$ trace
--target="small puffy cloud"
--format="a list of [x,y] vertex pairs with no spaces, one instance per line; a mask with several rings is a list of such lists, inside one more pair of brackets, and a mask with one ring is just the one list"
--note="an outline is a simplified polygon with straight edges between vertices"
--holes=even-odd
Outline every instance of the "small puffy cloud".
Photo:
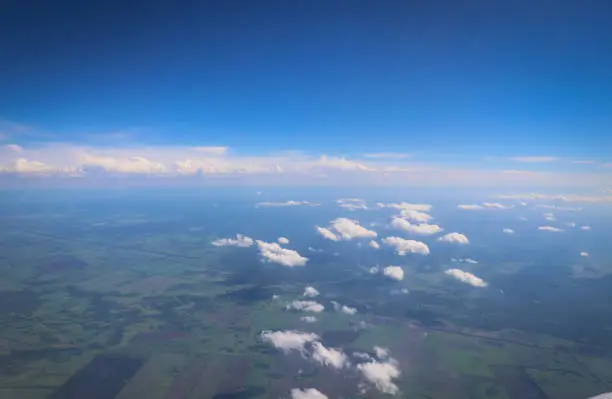
[[583,252],[585,251],[581,252],[580,251],[580,256],[583,257],[589,257],[589,253],[587,252]]
[[299,319],[307,323],[313,323],[317,322],[317,318],[314,316],[304,316]]
[[382,239],[382,243],[387,246],[394,247],[398,255],[404,256],[408,253],[415,253],[424,255],[428,255],[430,252],[429,247],[424,243],[420,241],[410,240],[404,239],[400,237],[391,236],[386,238]]
[[451,258],[451,261],[457,263],[465,263],[474,264],[478,264],[479,262],[473,259],[469,258]]
[[548,156],[516,156],[518,157],[513,157],[509,159],[516,162],[529,163],[545,163],[558,161],[558,157]]
[[455,232],[451,233],[449,233],[439,238],[438,240],[441,241],[453,243],[463,244],[467,244],[469,243],[469,239],[463,234]]
[[428,204],[415,204],[404,202],[399,203],[392,203],[386,204],[382,203],[378,203],[377,206],[383,208],[389,208],[398,210],[402,211],[403,210],[407,210],[421,212],[428,212],[432,209],[432,205]]
[[576,223],[574,222],[568,222],[565,224],[569,227],[576,227]]
[[527,217],[521,216],[520,215],[519,220],[523,221],[527,221],[529,219],[525,218]]
[[560,211],[580,211],[583,209],[579,207],[572,207],[547,204],[537,204],[536,207],[546,209],[548,209]]
[[189,148],[196,152],[202,154],[214,156],[220,156],[224,155],[228,152],[229,148],[230,147],[222,146],[198,146]]
[[562,229],[550,226],[541,226],[537,228],[539,229],[538,230],[544,231],[557,232],[561,232],[564,230]]
[[288,238],[284,237],[279,237],[277,240],[278,243],[282,245],[286,245],[289,244],[290,240]]
[[336,234],[329,229],[323,227],[317,226],[315,227],[318,233],[324,238],[333,241],[338,241],[341,239]]
[[312,345],[313,351],[312,355],[312,359],[324,365],[330,366],[334,368],[339,369],[349,365],[348,358],[346,354],[339,350],[332,348],[328,348],[316,340]]
[[464,210],[477,210],[498,209],[508,209],[512,207],[510,206],[504,205],[500,203],[495,203],[485,202],[481,204],[461,204],[457,205],[457,208]]
[[424,212],[415,210],[407,209],[402,209],[400,213],[401,218],[419,223],[426,223],[433,219],[434,218],[430,215]]
[[377,233],[364,227],[360,225],[358,221],[346,218],[337,218],[331,222],[331,228],[337,232],[343,240],[350,240],[354,238],[367,238],[376,237]]
[[237,234],[235,238],[223,238],[212,241],[212,245],[220,247],[223,246],[248,247],[253,246],[254,242],[252,238],[245,236],[241,234]]
[[380,272],[380,268],[376,266],[369,268],[369,273],[372,274],[376,274]]
[[591,230],[591,227],[587,225],[584,225],[579,229],[584,230]]
[[393,395],[397,394],[399,390],[398,386],[392,381],[399,377],[401,373],[399,366],[396,360],[388,357],[385,361],[371,361],[359,364],[357,366],[358,371],[360,371],[364,379],[371,384],[372,384],[381,392]]
[[313,342],[319,339],[318,335],[314,333],[309,333],[291,330],[281,331],[264,331],[260,334],[263,341],[271,344],[278,349],[286,353],[292,351],[296,351],[303,352],[307,343]]
[[4,145],[3,148],[11,152],[15,152],[16,153],[24,151],[22,150],[24,149],[20,146],[15,144],[6,144],[8,145]]
[[502,231],[504,233],[509,234],[513,234],[516,232],[513,229],[509,228],[503,228]]
[[286,305],[287,309],[293,309],[301,311],[311,312],[318,313],[323,312],[325,308],[323,305],[315,301],[307,300],[296,300]]
[[446,274],[460,281],[471,285],[475,287],[486,287],[487,283],[485,281],[471,273],[458,269],[452,268],[454,269],[449,269],[445,271],[445,275]]
[[430,235],[438,233],[444,230],[439,225],[422,223],[424,224],[413,224],[406,220],[398,217],[394,217],[391,222],[391,226],[397,229],[402,230],[408,233],[422,235]]
[[544,213],[543,216],[547,221],[556,221],[556,218],[554,214],[549,212],[550,213]]
[[353,198],[347,198],[345,199],[338,199],[337,202],[338,206],[344,209],[351,210],[351,211],[356,210],[367,210],[368,208],[366,203],[363,199]]
[[256,204],[256,207],[281,207],[302,206],[320,206],[320,204],[307,201],[300,201],[288,200],[290,201],[280,202],[260,202]]
[[388,277],[398,281],[403,280],[404,276],[404,272],[402,268],[398,266],[388,266],[383,269],[383,274]]
[[387,348],[376,346],[375,345],[374,350],[377,358],[383,360],[383,359],[387,359],[389,356],[389,352],[388,348]]
[[327,399],[327,395],[323,394],[314,388],[302,389],[295,388],[291,390],[291,399]]
[[262,241],[256,240],[261,256],[271,262],[280,264],[287,267],[304,266],[308,260],[308,258],[301,256],[297,251],[289,249],[283,248],[277,243],[269,243]]
[[305,390],[295,388],[291,390],[291,399],[328,399],[328,396],[313,388],[303,389]]
[[342,305],[340,309],[341,312],[349,315],[353,315],[357,313],[357,309],[344,305]]
[[372,248],[377,249],[381,248],[380,247],[380,244],[377,242],[373,240],[371,240],[368,245]]
[[315,288],[311,286],[307,286],[304,291],[303,296],[310,297],[315,297],[319,295],[319,291],[315,289]]

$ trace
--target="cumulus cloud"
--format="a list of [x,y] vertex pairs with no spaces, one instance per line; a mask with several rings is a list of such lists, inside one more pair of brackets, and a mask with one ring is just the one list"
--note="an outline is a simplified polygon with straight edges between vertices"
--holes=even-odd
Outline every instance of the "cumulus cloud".
[[15,144],[6,144],[8,145],[4,145],[3,148],[11,152],[22,152],[23,150],[24,149],[20,146]]
[[355,308],[344,305],[342,305],[340,309],[341,312],[349,315],[353,315],[357,313],[357,309]]
[[332,348],[328,348],[316,340],[312,345],[313,351],[312,355],[312,359],[324,365],[330,366],[334,368],[339,369],[349,365],[348,358],[345,353],[339,350]]
[[525,194],[502,194],[496,195],[496,198],[503,199],[516,199],[520,200],[522,199],[538,201],[554,201],[588,203],[599,203],[612,202],[612,195],[605,194],[601,195],[587,195],[565,194],[552,194],[530,193]]
[[327,399],[329,397],[314,388],[303,389],[305,390],[295,388],[291,390],[291,399]]
[[445,275],[446,274],[460,281],[471,285],[475,287],[485,287],[488,285],[485,281],[471,273],[458,269],[453,268],[445,271]]
[[469,243],[469,239],[463,234],[455,232],[451,233],[449,233],[439,238],[438,240],[441,241],[453,243],[463,244],[467,244]]
[[451,258],[451,261],[457,263],[465,263],[474,264],[478,264],[479,262],[473,259],[469,258]]
[[413,221],[419,223],[426,223],[433,219],[434,218],[430,215],[424,212],[415,210],[406,209],[402,209],[400,212],[400,217],[404,219]]
[[556,221],[556,219],[553,213],[544,213],[543,216],[547,221]]
[[391,203],[387,204],[383,203],[377,203],[377,206],[383,208],[389,208],[398,210],[403,211],[401,210],[411,211],[424,212],[428,212],[432,210],[432,205],[428,204],[415,204],[404,202],[399,203]]
[[212,245],[220,247],[221,246],[249,247],[253,245],[255,241],[251,238],[241,234],[237,234],[235,239],[233,238],[223,238],[212,241]]
[[581,211],[582,209],[583,208],[577,207],[573,207],[563,206],[551,204],[537,204],[536,207],[546,209],[548,209],[560,211]]
[[402,268],[398,266],[388,266],[383,269],[383,274],[388,277],[399,281],[403,280],[404,276],[404,272]]
[[315,288],[311,286],[307,286],[304,291],[303,296],[310,297],[315,297],[319,295],[319,291],[315,289]]
[[393,380],[398,379],[401,373],[399,365],[395,359],[389,357],[383,360],[374,360],[358,364],[357,368],[361,373],[365,380],[376,387],[381,392],[393,395],[397,394],[400,390]]
[[330,230],[330,229],[318,226],[314,226],[319,234],[324,238],[333,241],[340,241],[340,237]]
[[591,230],[591,227],[587,225],[584,225],[579,229],[584,230]]
[[558,157],[548,156],[516,156],[518,157],[513,157],[509,159],[516,162],[531,163],[546,163],[551,162],[558,161]]
[[257,244],[262,257],[270,262],[276,263],[287,267],[304,266],[308,260],[308,258],[301,256],[297,251],[289,249],[283,248],[277,243],[268,243],[257,239]]
[[429,247],[424,243],[420,241],[410,240],[405,239],[398,237],[393,236],[382,239],[382,243],[387,246],[394,247],[398,255],[402,256],[408,253],[415,253],[423,255],[428,255],[430,252]]
[[538,230],[544,231],[557,232],[561,232],[564,230],[562,229],[550,226],[541,226],[537,228],[539,229]]
[[290,201],[280,202],[260,202],[256,204],[256,207],[282,207],[303,206],[320,206],[320,204],[307,201],[300,201],[288,200]]
[[281,331],[263,331],[261,334],[261,339],[265,342],[269,343],[278,349],[286,353],[293,351],[303,352],[306,345],[319,339],[318,335],[314,333],[309,333],[292,330],[288,330],[284,331],[280,330]]
[[398,217],[394,217],[391,222],[391,226],[397,229],[402,230],[408,233],[422,235],[430,235],[438,233],[444,230],[439,225],[422,223],[424,224],[413,224],[406,220]]
[[516,232],[513,229],[509,228],[504,228],[502,229],[503,233],[509,234],[513,234]]
[[304,316],[299,319],[307,323],[313,323],[317,322],[317,318],[314,316]]
[[337,218],[331,222],[329,227],[327,228],[316,226],[317,232],[325,238],[333,241],[346,240],[351,240],[355,238],[367,238],[376,237],[377,233],[360,225],[358,221],[346,218]]
[[282,245],[286,245],[289,244],[290,240],[288,238],[284,237],[279,237],[277,240],[278,243]]
[[338,206],[344,209],[351,210],[351,211],[356,210],[367,210],[368,208],[366,203],[363,199],[353,198],[347,198],[345,199],[338,199],[337,202]]
[[461,204],[457,205],[457,208],[464,210],[477,210],[498,209],[508,209],[512,207],[499,203],[495,203],[485,202],[481,204]]
[[587,252],[583,252],[585,251],[581,252],[580,251],[580,256],[583,257],[589,257],[589,253]]
[[368,245],[373,248],[375,249],[379,249],[380,248],[380,244],[377,242],[373,240],[371,240]]
[[323,312],[325,308],[323,305],[315,301],[307,300],[295,300],[286,306],[287,309],[293,309],[301,311],[311,312],[318,313]]

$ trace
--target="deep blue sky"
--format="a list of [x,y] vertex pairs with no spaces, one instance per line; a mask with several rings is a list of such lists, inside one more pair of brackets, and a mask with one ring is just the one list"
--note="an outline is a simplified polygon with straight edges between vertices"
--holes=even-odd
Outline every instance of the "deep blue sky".
[[463,151],[493,155],[604,155],[612,146],[612,2],[604,0],[560,0],[334,1],[328,0],[230,1],[40,1],[8,0],[0,5],[0,118],[37,127],[67,141],[88,141],[93,133],[132,131],[140,142],[151,144],[217,144],[260,150],[292,149],[312,151]]

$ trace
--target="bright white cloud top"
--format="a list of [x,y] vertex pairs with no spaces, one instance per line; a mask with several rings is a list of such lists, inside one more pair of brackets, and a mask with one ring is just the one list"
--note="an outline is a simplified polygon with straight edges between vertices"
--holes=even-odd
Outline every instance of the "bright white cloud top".
[[282,245],[286,245],[290,243],[290,240],[286,237],[279,237],[277,240],[278,243]]
[[424,255],[428,255],[430,251],[429,247],[424,243],[420,241],[410,240],[394,236],[393,236],[382,239],[382,243],[387,246],[393,247],[398,255],[402,256],[410,253],[414,253]]
[[454,232],[446,234],[438,239],[440,241],[452,243],[463,244],[469,244],[469,240],[468,237],[463,234],[455,232]]
[[394,217],[391,222],[391,226],[395,228],[411,234],[422,235],[430,235],[438,233],[444,230],[439,225],[422,223],[424,224],[413,224],[406,220],[398,217]]
[[291,399],[328,399],[328,396],[322,393],[314,388],[300,389],[296,388],[291,390],[290,395],[291,393]]
[[560,232],[564,231],[563,229],[551,226],[541,226],[537,228],[539,229],[537,230],[544,231],[556,232]]
[[446,274],[460,281],[475,287],[485,287],[488,285],[485,281],[471,273],[456,268],[452,268],[445,271],[445,275]]
[[584,230],[591,230],[591,227],[587,225],[584,225],[579,229]]
[[355,238],[372,238],[377,236],[376,232],[368,229],[360,225],[358,221],[356,220],[345,218],[338,218],[333,220],[327,228],[316,226],[316,229],[319,234],[325,238],[333,241],[346,240],[351,240]]
[[287,309],[294,309],[300,311],[319,313],[324,311],[325,307],[321,304],[315,301],[307,300],[295,300],[286,306]]
[[315,288],[311,286],[307,286],[304,291],[303,296],[308,297],[315,297],[319,295],[319,291]]
[[502,231],[504,233],[509,234],[513,234],[516,232],[513,229],[509,228],[503,228]]
[[392,279],[400,281],[404,279],[404,273],[403,269],[399,266],[387,266],[382,271],[384,275]]
[[583,257],[589,257],[589,253],[584,251],[582,252],[580,252],[580,256]]
[[253,245],[255,241],[251,238],[241,234],[237,234],[235,238],[223,238],[212,241],[212,245],[220,247],[223,246],[246,247],[249,247]]
[[342,305],[340,309],[341,312],[350,315],[354,315],[357,313],[357,309],[355,308],[344,305]]
[[268,243],[260,240],[256,240],[261,255],[265,260],[285,266],[289,267],[304,266],[308,260],[308,258],[301,256],[297,251],[289,249],[283,248],[277,243]]
[[403,211],[401,210],[411,211],[424,212],[428,212],[432,210],[432,205],[426,204],[415,204],[404,202],[399,203],[391,203],[387,204],[383,203],[377,203],[377,206],[383,208],[389,208],[398,210]]
[[324,345],[317,341],[312,344],[313,349],[312,358],[319,363],[328,366],[338,369],[342,368],[349,365],[348,357],[341,351],[337,349],[324,347]]
[[299,319],[307,323],[313,323],[317,322],[317,318],[314,316],[304,316]]
[[344,199],[339,199],[336,201],[339,207],[343,208],[344,209],[352,211],[359,210],[367,210],[368,208],[366,203],[363,199],[355,198],[346,198]]
[[374,360],[358,364],[357,368],[367,382],[377,388],[381,392],[393,395],[399,394],[399,389],[394,380],[398,378],[401,374],[398,363],[395,359],[391,358],[387,355],[384,359]]
[[377,241],[371,240],[368,245],[372,248],[376,249],[380,249],[380,245]]
[[256,207],[281,207],[302,206],[320,206],[320,204],[307,201],[300,201],[288,200],[290,201],[280,202],[260,202],[256,204]]
[[278,349],[286,353],[292,351],[296,351],[303,352],[306,345],[319,339],[318,335],[314,333],[309,333],[292,330],[288,330],[286,331],[263,331],[261,334],[261,339],[265,342],[269,343]]
[[457,208],[464,210],[484,210],[497,209],[502,210],[512,208],[512,206],[505,205],[500,203],[495,203],[485,202],[481,204],[463,204],[457,205]]

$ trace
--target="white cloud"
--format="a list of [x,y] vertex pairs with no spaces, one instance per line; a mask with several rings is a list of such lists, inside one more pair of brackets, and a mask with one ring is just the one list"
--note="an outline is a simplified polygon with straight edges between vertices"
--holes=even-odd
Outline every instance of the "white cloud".
[[340,309],[341,312],[349,315],[353,315],[357,313],[357,309],[344,305],[342,305],[342,307]]
[[287,309],[292,309],[309,312],[319,313],[324,311],[324,306],[316,301],[306,300],[296,300],[286,305]]
[[260,202],[256,204],[256,207],[281,207],[302,206],[320,206],[320,204],[307,201],[300,201],[288,200],[290,201],[280,202]]
[[304,266],[308,260],[308,258],[301,256],[297,251],[289,249],[283,248],[277,243],[269,243],[262,241],[256,240],[261,256],[271,262],[280,264],[287,267]]
[[307,323],[313,323],[317,322],[317,318],[314,316],[304,316],[299,319]]
[[591,227],[587,225],[584,225],[579,229],[584,230],[591,230]]
[[316,361],[324,365],[330,366],[334,368],[339,369],[349,365],[348,359],[345,353],[339,350],[332,348],[328,348],[319,342],[316,341],[312,343],[313,349],[312,358]]
[[397,229],[399,229],[412,234],[425,235],[430,235],[438,233],[444,230],[439,225],[422,223],[424,224],[413,224],[406,220],[396,217],[394,217],[391,222],[391,226]]
[[371,240],[368,245],[373,248],[375,249],[379,249],[380,248],[380,244],[377,242],[373,240]]
[[432,210],[432,205],[428,204],[415,204],[404,202],[399,203],[391,203],[387,204],[383,203],[377,203],[377,206],[383,208],[385,207],[402,211],[402,210],[411,211],[424,212],[428,212]]
[[383,360],[388,358],[389,356],[389,352],[388,348],[380,347],[375,345],[374,350],[377,358]]
[[335,234],[330,229],[318,226],[314,226],[319,234],[323,237],[329,240],[335,241],[339,241],[341,237],[339,237]]
[[290,240],[286,237],[279,237],[277,240],[278,243],[282,245],[286,245],[289,244]]
[[291,390],[291,399],[327,399],[329,397],[314,388],[303,389],[305,390],[295,388]]
[[516,232],[513,229],[509,228],[504,228],[502,229],[503,233],[509,234],[513,234]]
[[565,224],[569,227],[576,227],[576,223],[574,222],[568,222]]
[[558,161],[558,157],[548,156],[519,156],[510,158],[512,161],[528,163],[544,163]]
[[383,269],[383,274],[388,277],[399,281],[403,280],[404,276],[404,272],[402,268],[398,266],[388,266]]
[[315,289],[315,288],[311,286],[307,286],[304,291],[303,296],[310,297],[315,297],[319,295],[319,291]]
[[485,202],[481,204],[461,204],[457,205],[457,208],[464,210],[476,210],[497,209],[509,209],[513,207],[505,205],[504,205],[500,203],[495,203]]
[[241,234],[237,234],[235,239],[231,238],[225,238],[219,239],[212,241],[212,245],[220,247],[221,246],[249,247],[253,245],[254,242],[252,238],[245,236]]
[[412,210],[408,209],[402,209],[400,213],[401,218],[409,220],[420,223],[426,223],[430,221],[430,220],[434,218],[430,215],[421,211]]
[[292,330],[280,331],[262,331],[261,337],[263,341],[271,344],[278,349],[286,353],[292,351],[296,351],[303,352],[307,343],[313,342],[319,339],[318,335],[314,333],[309,333]]
[[543,216],[547,221],[556,221],[556,219],[553,213],[544,213]]
[[461,258],[459,259],[455,258],[451,258],[451,261],[457,263],[465,263],[474,264],[478,264],[479,262],[473,259],[469,258]]
[[467,244],[469,243],[469,239],[463,234],[455,232],[454,232],[444,235],[437,240],[441,241],[453,243],[463,244]]
[[582,208],[578,207],[572,207],[555,205],[547,204],[537,204],[536,207],[538,208],[555,210],[560,211],[572,211],[576,212],[582,210]]
[[451,276],[460,281],[471,285],[475,287],[485,287],[488,285],[485,281],[471,273],[458,269],[452,268],[454,269],[449,269],[444,272],[448,275]]
[[501,194],[496,196],[496,198],[503,199],[521,199],[543,201],[557,201],[568,202],[591,203],[599,203],[612,202],[612,195],[587,195],[565,194],[550,194],[530,193],[525,194]]
[[376,266],[369,268],[369,273],[372,274],[376,274],[380,272],[380,268]]
[[389,246],[394,247],[398,255],[404,256],[408,253],[415,253],[424,255],[428,255],[430,252],[429,247],[424,243],[420,241],[410,240],[405,239],[398,237],[393,236],[382,239],[382,244]]
[[607,392],[609,393],[604,393],[588,398],[589,399],[612,399],[612,392]]
[[368,208],[366,203],[363,199],[353,198],[348,198],[344,199],[339,199],[336,201],[339,207],[349,210],[353,211],[354,210],[367,210]]
[[519,220],[523,221],[527,221],[529,219],[525,218],[527,217],[521,216],[520,215]]
[[550,226],[541,226],[537,228],[539,229],[537,230],[546,231],[557,232],[561,232],[564,230],[562,229]]
[[22,152],[23,150],[24,149],[20,146],[15,144],[6,144],[8,145],[4,145],[3,148],[11,152]]
[[357,366],[358,371],[360,371],[365,380],[374,385],[381,392],[393,395],[397,394],[399,390],[398,386],[392,381],[399,377],[401,373],[399,366],[396,360],[391,358],[389,358],[383,361],[372,361],[359,364]]
[[580,256],[583,257],[589,257],[589,253],[587,252],[583,252],[585,251],[581,252],[580,251]]

